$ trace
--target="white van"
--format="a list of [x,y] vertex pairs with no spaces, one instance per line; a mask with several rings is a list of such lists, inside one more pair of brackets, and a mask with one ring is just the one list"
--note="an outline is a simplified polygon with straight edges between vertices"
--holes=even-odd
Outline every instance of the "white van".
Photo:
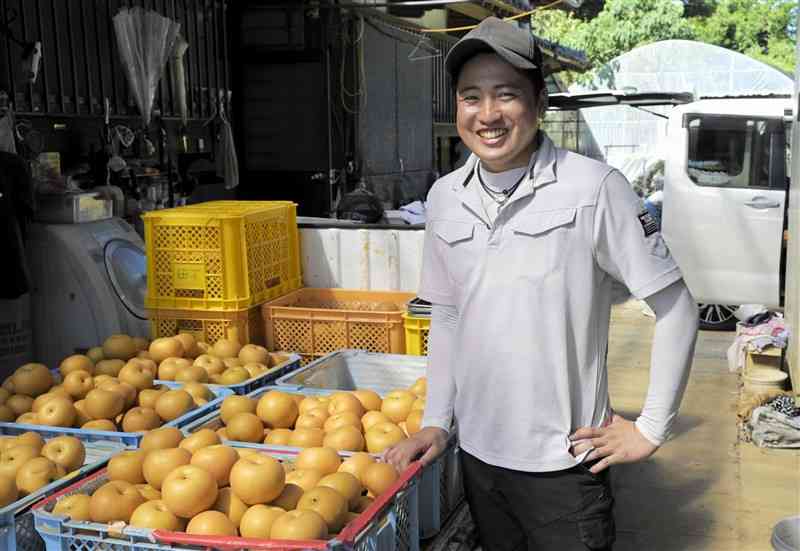
[[676,107],[670,113],[667,131],[669,141],[665,156],[664,197],[662,217],[662,234],[683,271],[688,287],[699,302],[704,303],[701,319],[707,325],[729,326],[735,323],[731,309],[740,304],[751,303],[777,308],[783,305],[785,261],[784,231],[787,226],[786,212],[791,160],[790,131],[792,108],[791,98],[780,98],[703,100]]
[[700,304],[701,327],[711,329],[733,329],[736,321],[732,313],[740,304],[757,303],[774,309],[783,306],[785,254],[784,235],[791,154],[789,141],[792,107],[791,97],[730,98],[693,101],[686,93],[627,93],[611,91],[552,95],[551,107],[567,110],[603,105],[629,105],[637,107],[670,104],[675,105],[669,113],[665,138],[662,234],[682,269],[687,285]]

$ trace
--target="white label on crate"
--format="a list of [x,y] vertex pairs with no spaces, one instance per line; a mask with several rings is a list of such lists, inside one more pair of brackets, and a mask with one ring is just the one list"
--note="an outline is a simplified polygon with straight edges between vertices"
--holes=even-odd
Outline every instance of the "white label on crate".
[[206,285],[205,270],[205,266],[201,264],[174,264],[174,288],[187,289],[204,290]]
[[78,214],[77,212],[77,222],[88,222],[110,218],[113,213],[113,206],[111,200],[100,200],[89,197],[82,198],[77,203]]
[[20,355],[24,353],[30,349],[32,341],[32,333],[29,319],[21,320],[3,320],[0,324],[0,357]]

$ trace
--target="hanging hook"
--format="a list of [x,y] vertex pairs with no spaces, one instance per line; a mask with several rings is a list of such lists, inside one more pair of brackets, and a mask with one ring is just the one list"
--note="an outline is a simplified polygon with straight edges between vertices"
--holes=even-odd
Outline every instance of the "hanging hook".
[[218,102],[214,102],[212,105],[213,110],[210,117],[204,122],[202,126],[205,127],[207,126],[216,120],[220,113],[219,108]]
[[[442,57],[442,52],[433,43],[430,38],[426,36],[422,36],[408,56],[408,61],[417,61]],[[417,55],[418,51],[426,52],[430,55]]]
[[219,105],[218,109],[221,120],[225,120],[227,116],[226,109],[226,104],[223,91],[218,91],[218,103]]

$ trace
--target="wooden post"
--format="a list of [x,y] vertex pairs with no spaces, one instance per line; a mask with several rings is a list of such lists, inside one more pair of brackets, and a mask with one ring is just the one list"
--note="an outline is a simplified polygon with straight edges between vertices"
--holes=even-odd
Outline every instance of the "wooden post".
[[[789,203],[788,216],[789,222],[788,235],[785,235],[787,249],[786,253],[787,263],[785,282],[785,318],[791,333],[788,349],[788,369],[796,404],[800,406],[800,268],[800,240],[792,239],[793,236],[800,236],[800,171],[800,62],[796,66],[795,83],[795,91],[793,96],[792,153],[791,181],[789,191]],[[796,56],[800,59],[800,36],[798,34]]]

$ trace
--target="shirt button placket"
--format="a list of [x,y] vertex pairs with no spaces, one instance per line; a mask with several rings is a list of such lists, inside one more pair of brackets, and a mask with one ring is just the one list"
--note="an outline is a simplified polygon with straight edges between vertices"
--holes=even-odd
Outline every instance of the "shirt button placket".
[[494,249],[499,247],[504,225],[501,219],[502,217],[502,209],[501,209],[493,225],[489,227],[489,232],[488,247]]

